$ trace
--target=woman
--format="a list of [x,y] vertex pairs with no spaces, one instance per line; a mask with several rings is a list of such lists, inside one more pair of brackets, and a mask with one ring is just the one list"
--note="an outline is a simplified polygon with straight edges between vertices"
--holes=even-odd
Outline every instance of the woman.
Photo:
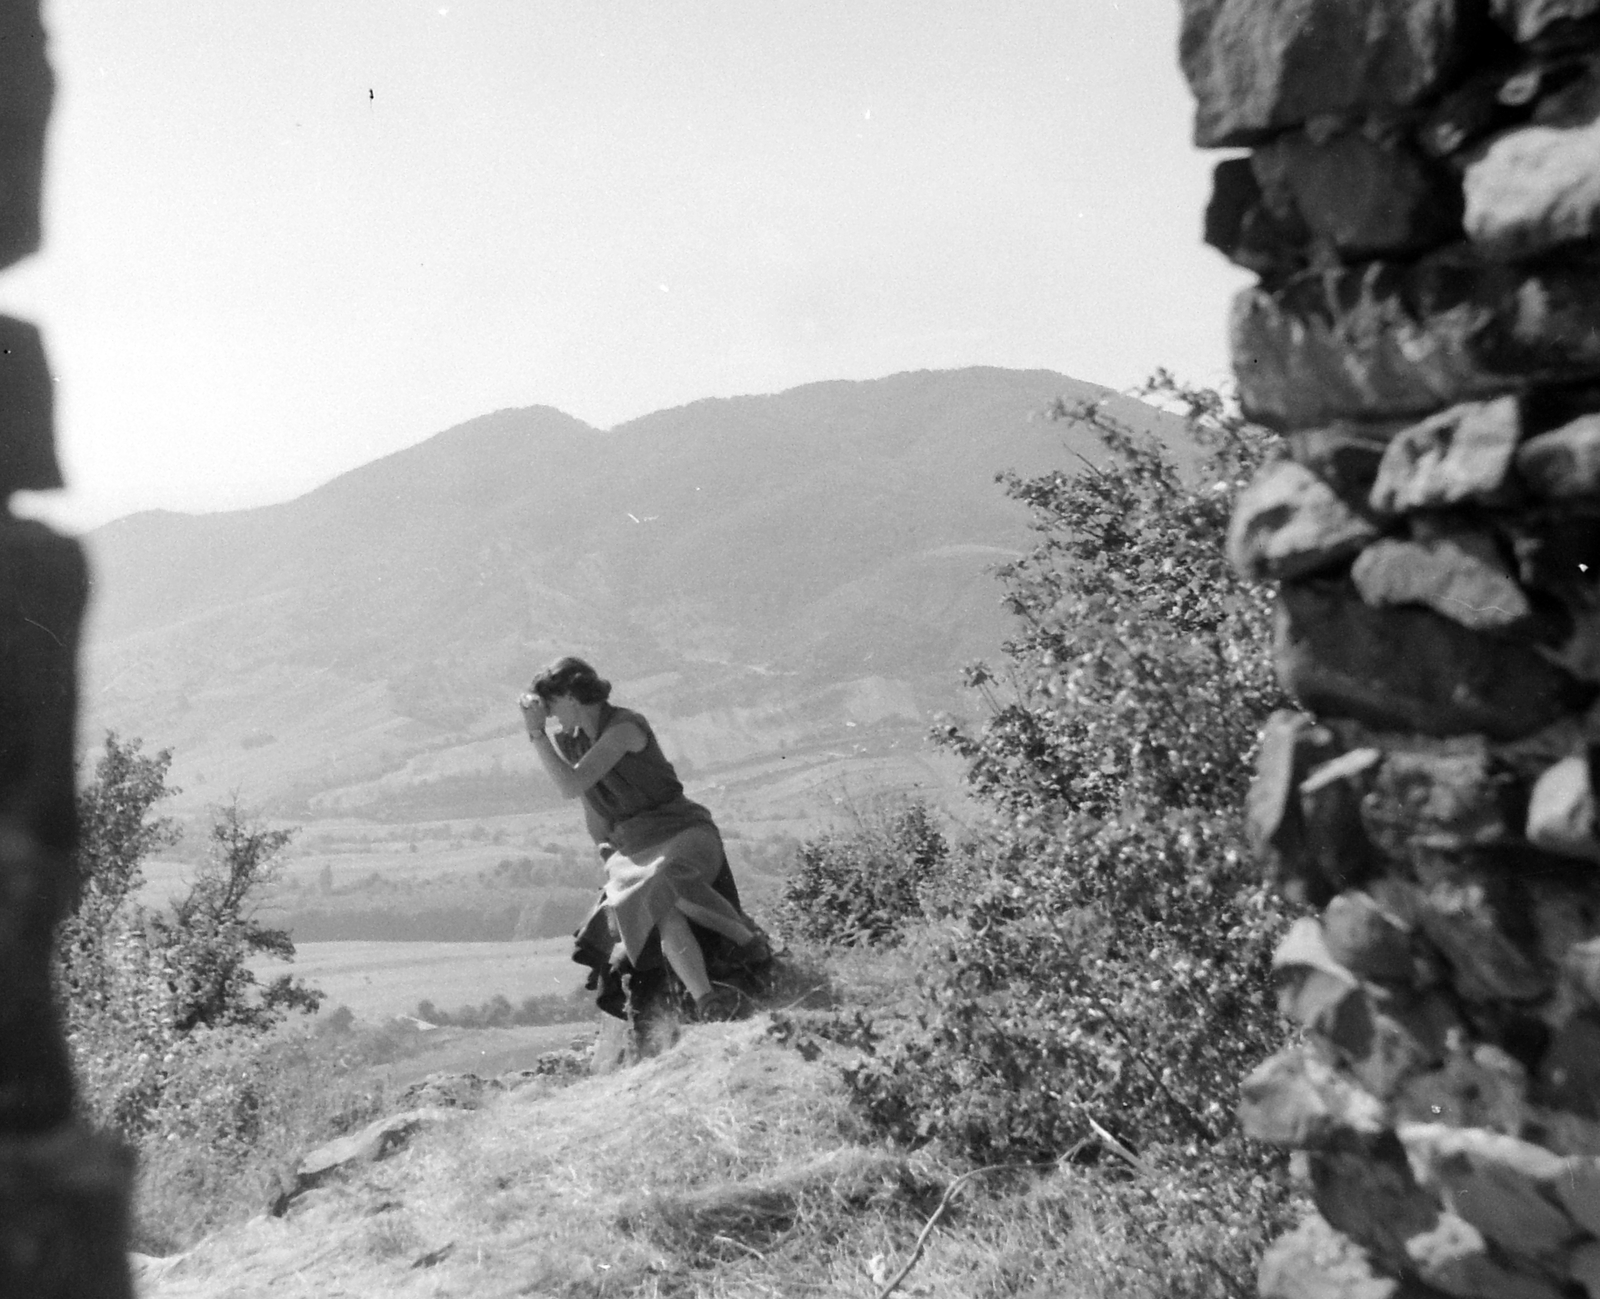
[[[739,995],[734,988],[712,984],[691,920],[750,950],[752,961],[765,957],[765,941],[712,885],[724,862],[723,842],[708,810],[684,796],[682,786],[647,721],[637,713],[609,704],[610,687],[585,660],[564,656],[537,675],[520,701],[529,737],[547,773],[564,799],[583,798],[586,822],[607,866],[605,900],[614,915],[626,955],[636,963],[652,931],[658,929],[666,962],[692,996],[701,1019],[728,1018],[737,1010]],[[545,729],[551,717],[560,725],[553,739]]]

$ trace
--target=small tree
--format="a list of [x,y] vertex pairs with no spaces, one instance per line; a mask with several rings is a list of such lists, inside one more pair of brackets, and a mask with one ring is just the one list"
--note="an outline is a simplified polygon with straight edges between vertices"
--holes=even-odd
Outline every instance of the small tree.
[[967,674],[992,707],[979,729],[947,725],[938,738],[968,761],[968,782],[998,813],[988,848],[988,879],[972,890],[958,930],[927,956],[917,1019],[875,1026],[871,1052],[849,1078],[871,1113],[906,1140],[944,1136],[983,1158],[1050,1157],[1094,1136],[1095,1124],[1141,1142],[1212,1145],[1231,1136],[1236,1078],[1279,1043],[1283,1031],[1273,1003],[1268,960],[1284,918],[1243,851],[1241,814],[1259,723],[1282,699],[1270,665],[1270,607],[1266,594],[1241,582],[1225,561],[1223,544],[1233,499],[1269,450],[1269,435],[1246,424],[1215,393],[1182,387],[1161,374],[1152,392],[1181,411],[1200,453],[1195,470],[1183,474],[1160,445],[1136,436],[1100,405],[1062,412],[1092,426],[1109,452],[1105,463],[1004,483],[1030,511],[1037,539],[1029,554],[999,570],[1018,626],[1001,671],[980,664]]
[[1108,463],[1055,471],[1030,480],[1003,474],[1007,493],[1028,507],[1037,541],[1028,555],[997,570],[1019,629],[1006,645],[1003,674],[982,663],[967,669],[966,684],[985,693],[992,713],[978,733],[948,725],[938,738],[968,761],[968,780],[977,793],[1012,814],[1065,810],[1102,818],[1160,808],[1234,809],[1242,804],[1259,723],[1282,698],[1270,665],[1271,593],[1241,581],[1226,560],[1223,547],[1234,498],[1266,455],[1271,435],[1248,424],[1215,391],[1182,386],[1160,371],[1145,392],[1179,408],[1202,457],[1188,477],[1153,439],[1140,439],[1100,403],[1054,412],[1091,426],[1109,453]]
[[152,928],[173,972],[175,1003],[174,1024],[181,1033],[203,1024],[209,1026],[235,1024],[259,1029],[277,1021],[287,1008],[315,1012],[324,995],[285,973],[262,988],[247,960],[257,952],[292,962],[296,950],[288,931],[263,925],[258,918],[261,894],[280,877],[277,856],[293,837],[292,830],[267,830],[249,818],[235,798],[215,812],[208,854],[184,897],[173,904],[170,917],[155,915]]
[[170,818],[155,816],[152,809],[177,791],[165,782],[171,763],[170,749],[146,755],[138,738],[123,742],[115,731],[108,731],[92,777],[78,795],[79,845],[73,861],[74,883],[73,908],[57,930],[58,977],[71,1013],[81,1014],[104,1008],[115,980],[110,960],[121,936],[139,930],[143,912],[136,897],[144,882],[142,863],[153,853],[177,843],[181,833]]
[[[171,753],[144,754],[140,742],[107,734],[104,752],[80,795],[81,845],[75,863],[78,886],[75,907],[58,930],[57,969],[67,1027],[85,1103],[95,1117],[134,1137],[164,1123],[162,1107],[169,1094],[187,1096],[188,1113],[196,1113],[191,1073],[209,1048],[193,1041],[199,1028],[236,1029],[251,1035],[279,1021],[290,1007],[315,1011],[322,994],[285,975],[262,988],[247,962],[259,952],[291,959],[294,949],[287,933],[259,923],[260,894],[276,877],[275,857],[289,840],[289,832],[262,830],[233,802],[217,811],[208,854],[186,892],[166,910],[139,901],[147,856],[178,841],[177,826],[154,810],[173,790],[166,783]],[[231,1111],[223,1126],[244,1121]]]
[[114,731],[108,731],[92,780],[79,792],[79,846],[74,860],[78,887],[77,910],[105,921],[143,882],[142,863],[150,854],[175,844],[182,835],[171,818],[151,816],[156,804],[181,791],[165,783],[173,755],[167,748],[146,756],[137,737],[124,743]]

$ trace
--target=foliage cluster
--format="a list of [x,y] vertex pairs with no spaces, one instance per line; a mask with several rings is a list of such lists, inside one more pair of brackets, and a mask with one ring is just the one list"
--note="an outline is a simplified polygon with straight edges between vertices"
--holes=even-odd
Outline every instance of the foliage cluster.
[[967,669],[967,684],[987,695],[992,714],[978,734],[948,724],[938,738],[966,760],[972,789],[1022,823],[1058,815],[1104,819],[1171,808],[1234,813],[1244,798],[1259,723],[1282,696],[1270,668],[1270,592],[1240,580],[1226,560],[1224,542],[1234,500],[1270,450],[1270,435],[1245,423],[1215,392],[1185,388],[1159,374],[1152,394],[1181,404],[1199,460],[1186,474],[1154,439],[1137,437],[1101,404],[1057,413],[1090,425],[1105,446],[1106,462],[1028,480],[1002,475],[1007,493],[1028,507],[1037,539],[1029,554],[998,569],[1019,632],[1004,646],[1007,662],[1003,676],[981,663]]
[[287,932],[261,923],[258,913],[262,890],[276,877],[276,859],[291,835],[254,824],[235,801],[217,810],[206,850],[184,894],[162,909],[140,901],[145,858],[178,839],[175,824],[154,812],[168,793],[169,750],[146,755],[140,742],[109,733],[92,777],[79,795],[80,843],[75,861],[76,903],[58,930],[56,973],[84,1108],[93,1121],[116,1128],[136,1143],[151,1139],[196,1139],[223,1149],[253,1140],[260,1097],[241,1061],[239,1040],[259,1036],[293,1010],[315,1011],[322,995],[288,974],[262,985],[249,962],[257,954],[291,960],[295,950]]
[[[936,737],[966,761],[968,785],[994,813],[970,849],[956,914],[915,936],[918,977],[912,1004],[889,1014],[845,1013],[810,1028],[860,1049],[846,1079],[867,1114],[884,1130],[914,1145],[936,1140],[985,1162],[1104,1158],[1119,1148],[1159,1172],[1139,1181],[1167,1212],[1201,1184],[1277,1187],[1265,1154],[1246,1148],[1232,1124],[1238,1078],[1283,1041],[1270,983],[1270,954],[1287,919],[1247,859],[1240,817],[1260,721],[1283,701],[1271,671],[1269,594],[1240,581],[1225,560],[1223,544],[1234,498],[1270,450],[1269,435],[1246,424],[1218,396],[1158,375],[1147,392],[1183,414],[1196,451],[1182,469],[1158,443],[1137,437],[1102,405],[1057,412],[1097,431],[1104,456],[1036,479],[1003,478],[1007,492],[1028,508],[1037,540],[1027,554],[999,570],[1017,626],[1002,667],[972,666],[965,679],[988,700],[988,717],[976,730],[948,723]],[[806,852],[815,874],[809,896],[865,898],[852,845],[831,842]],[[1254,1241],[1278,1219],[1283,1196],[1272,1188],[1241,1206],[1227,1202]],[[893,936],[927,915],[913,900],[879,933]]]
[[853,832],[823,835],[799,846],[796,865],[785,879],[775,919],[784,932],[803,941],[825,945],[881,945],[896,942],[909,926],[925,919],[937,909],[937,894],[951,862],[951,849],[927,803],[911,800],[859,820]]
[[1093,1136],[1096,1123],[1129,1141],[1214,1144],[1229,1134],[1237,1079],[1277,1042],[1281,1029],[1270,995],[1267,962],[1279,928],[1279,913],[1243,868],[1234,827],[1226,818],[1178,810],[1151,821],[1074,819],[1046,836],[1031,832],[996,846],[989,878],[952,929],[923,939],[916,1014],[875,1022],[855,1039],[870,1048],[848,1079],[870,1114],[900,1139],[919,1142],[938,1135],[982,1159],[1052,1158]]
[[397,1087],[390,1077],[394,1063],[416,1049],[419,1034],[406,1025],[367,1026],[353,1023],[348,1011],[337,1011],[308,1025],[287,1024],[267,1035],[200,1029],[185,1037],[169,1075],[162,1103],[149,1113],[152,1121],[138,1142],[139,1168],[132,1247],[146,1253],[164,1254],[188,1248],[213,1229],[258,1214],[279,1190],[279,1174],[321,1143],[356,1129],[395,1109]]
[[590,1021],[594,1017],[593,995],[582,987],[567,995],[530,995],[515,1007],[505,996],[498,994],[479,1005],[464,1005],[453,1011],[441,1010],[430,999],[418,1002],[416,1017],[434,1025],[468,1028],[500,1028],[518,1026],[539,1026]]

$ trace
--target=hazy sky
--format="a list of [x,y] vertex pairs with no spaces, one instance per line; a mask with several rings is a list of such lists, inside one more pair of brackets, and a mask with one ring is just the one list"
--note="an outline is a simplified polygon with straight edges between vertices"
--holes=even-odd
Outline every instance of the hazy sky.
[[58,382],[60,443],[72,490],[47,508],[77,526],[141,508],[218,509],[287,498],[349,468],[494,408],[545,402],[600,426],[700,397],[774,391],[808,381],[977,364],[1055,368],[1078,378],[1126,387],[1160,364],[1205,381],[1223,376],[1225,299],[1244,280],[1198,241],[1212,158],[1189,147],[1190,99],[1176,67],[1176,0],[906,0],[824,3],[819,0],[434,0],[45,0],[58,93],[48,169],[45,249],[0,277],[0,310],[41,322]]

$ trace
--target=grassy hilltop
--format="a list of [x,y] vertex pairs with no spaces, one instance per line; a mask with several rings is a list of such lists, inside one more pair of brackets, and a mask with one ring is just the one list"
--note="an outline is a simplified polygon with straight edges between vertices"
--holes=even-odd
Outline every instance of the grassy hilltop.
[[[282,1218],[260,1213],[222,1229],[182,1254],[141,1261],[143,1299],[291,1299],[328,1296],[723,1296],[876,1295],[916,1256],[900,1293],[936,1297],[1158,1295],[1206,1270],[1201,1258],[1236,1269],[1250,1254],[1213,1215],[1187,1211],[1180,1191],[1067,1161],[982,1171],[947,1150],[897,1147],[863,1123],[839,1077],[852,1052],[839,1046],[807,1059],[779,1040],[771,1013],[733,1025],[690,1026],[670,1052],[609,1076],[571,1081],[533,1080],[490,1101],[481,1109],[444,1114],[393,1155],[300,1196]],[[860,1007],[895,997],[913,978],[905,957],[855,957],[837,966],[835,992]],[[462,1035],[450,1049],[460,1061],[496,1034]],[[502,1039],[485,1072],[517,1061]],[[948,1202],[920,1253],[917,1241],[948,1192]]]

